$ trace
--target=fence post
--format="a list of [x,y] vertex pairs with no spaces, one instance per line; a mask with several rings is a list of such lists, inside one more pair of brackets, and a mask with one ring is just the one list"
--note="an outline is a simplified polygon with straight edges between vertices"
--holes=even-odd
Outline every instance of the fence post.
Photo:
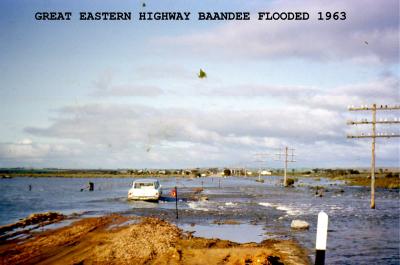
[[176,201],[175,199],[176,203],[176,219],[178,219],[178,193],[176,185],[175,188],[175,197]]
[[328,221],[328,216],[325,212],[321,211],[318,215],[317,233],[316,238],[316,248],[315,265],[324,265],[325,263],[325,256],[327,239]]

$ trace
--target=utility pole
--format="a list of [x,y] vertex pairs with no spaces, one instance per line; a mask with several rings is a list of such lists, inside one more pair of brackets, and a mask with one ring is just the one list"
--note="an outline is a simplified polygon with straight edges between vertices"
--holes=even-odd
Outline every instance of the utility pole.
[[375,104],[371,105],[373,106],[363,105],[360,107],[348,106],[349,111],[372,111],[372,121],[368,121],[367,119],[363,119],[360,121],[348,121],[347,123],[348,125],[371,124],[372,126],[372,134],[366,134],[362,133],[361,135],[347,135],[347,138],[372,138],[371,155],[371,200],[370,205],[371,209],[375,209],[375,150],[376,138],[385,138],[400,137],[400,134],[390,133],[392,134],[384,133],[376,133],[376,124],[396,124],[400,123],[400,120],[396,119],[392,120],[384,119],[376,120],[376,110],[384,110],[388,111],[393,110],[400,110],[400,106],[394,106],[382,105],[378,106]]
[[267,153],[256,153],[255,155],[254,153],[254,158],[255,158],[254,162],[259,163],[259,173],[258,180],[256,181],[260,182],[264,182],[265,181],[261,179],[261,176],[262,164],[266,162],[267,161],[266,158],[268,155]]
[[[290,148],[287,145],[284,149],[284,153],[282,155],[282,152],[275,154],[280,157],[276,160],[282,160],[281,157],[284,156],[284,160],[283,158],[284,164],[284,186],[287,187],[287,173],[288,163],[291,162],[296,162],[294,159],[294,150],[296,149]],[[291,154],[289,154],[289,151],[291,151]],[[291,156],[290,160],[289,157],[289,156]]]

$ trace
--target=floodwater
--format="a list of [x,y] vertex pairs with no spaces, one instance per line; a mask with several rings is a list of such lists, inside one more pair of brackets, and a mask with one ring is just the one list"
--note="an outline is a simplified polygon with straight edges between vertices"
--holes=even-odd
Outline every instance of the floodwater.
[[[79,178],[22,178],[0,179],[0,225],[14,222],[32,213],[48,211],[58,211],[66,214],[81,213],[85,216],[96,216],[114,212],[129,215],[147,215],[156,216],[173,221],[185,230],[193,231],[194,235],[226,239],[238,242],[259,242],[265,239],[276,238],[280,239],[291,238],[296,240],[309,250],[311,259],[313,259],[316,232],[317,216],[320,211],[325,211],[329,217],[329,226],[326,259],[326,264],[400,264],[400,215],[399,190],[376,189],[376,210],[369,209],[369,189],[365,187],[346,187],[340,182],[333,182],[325,179],[315,180],[301,177],[294,188],[283,188],[280,183],[281,177],[267,176],[264,183],[255,182],[255,178],[212,178],[186,179],[180,178],[160,179],[164,193],[163,199],[158,203],[127,201],[126,197],[133,180],[125,178],[112,178],[90,179],[96,185],[93,192],[81,191],[87,184],[89,179]],[[310,223],[310,230],[294,231],[290,229],[290,222],[295,219],[301,219]],[[204,186],[201,196],[208,196],[208,200],[198,201],[187,198],[193,188]],[[178,196],[179,220],[175,216],[175,201],[167,196],[169,191],[174,186],[178,186]],[[327,187],[323,197],[316,197],[313,185]],[[241,224],[225,225],[216,224],[232,219]]]

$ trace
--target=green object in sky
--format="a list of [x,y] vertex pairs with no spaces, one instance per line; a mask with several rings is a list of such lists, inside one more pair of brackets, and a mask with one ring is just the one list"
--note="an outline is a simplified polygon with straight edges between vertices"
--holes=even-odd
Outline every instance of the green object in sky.
[[200,79],[206,78],[207,76],[206,72],[204,70],[200,69],[198,76]]

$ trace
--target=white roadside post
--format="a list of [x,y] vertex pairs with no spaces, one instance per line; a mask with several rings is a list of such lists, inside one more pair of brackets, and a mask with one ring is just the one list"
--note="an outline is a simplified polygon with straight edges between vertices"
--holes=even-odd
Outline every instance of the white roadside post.
[[315,265],[324,265],[325,261],[325,255],[327,239],[328,221],[328,216],[325,212],[321,211],[318,215],[317,233],[316,240],[316,250]]

